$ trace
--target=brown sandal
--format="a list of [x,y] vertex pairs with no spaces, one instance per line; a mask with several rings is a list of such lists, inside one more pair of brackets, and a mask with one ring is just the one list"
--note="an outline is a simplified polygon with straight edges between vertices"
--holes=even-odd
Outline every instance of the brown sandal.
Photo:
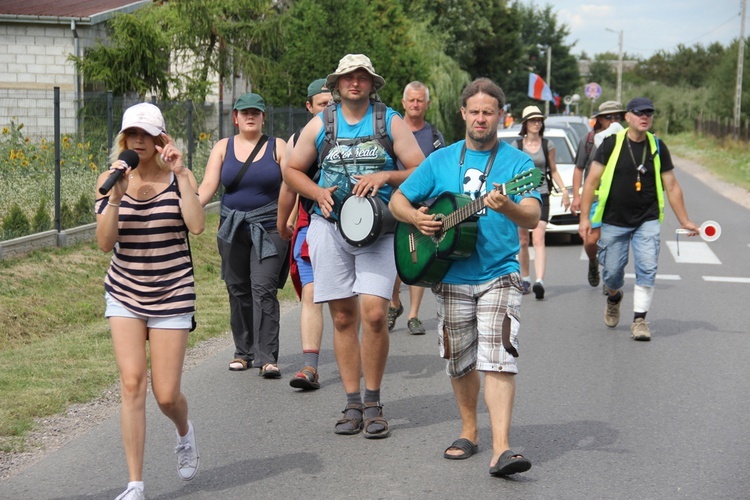
[[248,369],[248,363],[246,360],[239,358],[234,358],[229,364],[229,371],[244,371]]
[[[363,416],[363,407],[361,404],[351,403],[346,405],[345,409],[343,411],[344,417],[338,420],[335,427],[334,433],[342,435],[352,435],[357,434],[362,431],[363,425],[362,414]],[[349,410],[355,410],[359,412],[359,418],[353,417],[347,417],[346,415]],[[351,428],[348,426],[342,428],[338,427],[346,424],[351,424]]]
[[[368,402],[364,403],[364,409],[376,407],[378,410],[378,416],[364,420],[363,433],[366,439],[380,439],[388,437],[390,433],[389,425],[383,416],[382,405],[378,402]],[[373,424],[378,424],[384,427],[383,430],[376,432],[368,432],[368,427]]]
[[265,379],[277,379],[281,377],[281,373],[277,366],[270,363],[266,363],[260,370],[259,375]]

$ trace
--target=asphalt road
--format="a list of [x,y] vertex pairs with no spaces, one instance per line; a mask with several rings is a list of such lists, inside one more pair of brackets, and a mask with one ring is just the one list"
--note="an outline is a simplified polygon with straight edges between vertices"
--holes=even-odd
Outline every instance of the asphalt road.
[[[612,331],[603,325],[604,298],[600,288],[588,287],[581,245],[552,242],[548,251],[547,296],[542,302],[526,297],[522,309],[521,355],[511,439],[513,447],[534,462],[531,471],[501,480],[488,474],[491,455],[488,416],[481,403],[480,453],[466,461],[445,461],[441,453],[460,432],[457,409],[437,348],[434,298],[428,292],[421,312],[429,334],[410,337],[403,315],[391,335],[390,356],[381,396],[393,435],[383,441],[333,435],[333,425],[345,403],[333,355],[330,328],[327,324],[320,365],[322,389],[304,394],[290,388],[287,381],[301,365],[298,307],[282,317],[281,381],[262,380],[255,370],[238,373],[226,370],[233,350],[226,349],[187,371],[183,379],[200,448],[201,470],[195,481],[183,482],[177,478],[173,429],[149,396],[145,482],[148,499],[195,498],[382,498],[685,499],[750,498],[750,379],[746,361],[750,346],[748,300],[750,289],[750,210],[726,199],[690,176],[678,171],[693,221],[716,220],[722,224],[722,238],[708,245],[680,237],[680,257],[673,255],[675,221],[669,210],[663,227],[659,277],[649,320],[654,339],[648,344],[630,340],[633,277],[627,277],[621,324]],[[0,498],[111,499],[121,492],[128,479],[119,434],[119,416],[115,416],[0,484]],[[706,247],[719,263],[705,263]]]

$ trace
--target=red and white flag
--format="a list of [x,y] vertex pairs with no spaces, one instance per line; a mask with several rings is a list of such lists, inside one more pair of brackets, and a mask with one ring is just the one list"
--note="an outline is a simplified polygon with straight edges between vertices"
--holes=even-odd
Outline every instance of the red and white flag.
[[533,73],[529,73],[528,96],[533,99],[554,102],[554,98],[550,88],[539,75]]

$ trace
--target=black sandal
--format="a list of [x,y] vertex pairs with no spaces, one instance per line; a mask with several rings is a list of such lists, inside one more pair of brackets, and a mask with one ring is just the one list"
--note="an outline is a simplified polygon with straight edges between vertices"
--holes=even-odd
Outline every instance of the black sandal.
[[[383,416],[382,405],[378,402],[366,402],[364,405],[365,410],[368,408],[378,408],[378,416],[364,420],[364,424],[363,431],[365,438],[372,439],[380,439],[388,437],[390,433],[389,425]],[[368,432],[368,427],[373,424],[383,425],[384,429],[377,432]]]
[[[345,409],[342,412],[345,416],[336,422],[334,433],[341,435],[355,435],[362,431],[363,426],[363,422],[362,418],[363,414],[363,407],[361,404],[351,403],[346,405]],[[356,410],[359,414],[359,418],[355,417],[347,417],[347,412],[350,410]],[[351,428],[348,426],[343,426],[346,424],[351,424]]]

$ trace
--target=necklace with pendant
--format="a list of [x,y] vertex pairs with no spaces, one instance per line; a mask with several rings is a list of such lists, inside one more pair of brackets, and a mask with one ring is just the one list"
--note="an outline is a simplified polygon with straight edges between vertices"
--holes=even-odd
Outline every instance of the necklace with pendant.
[[[144,183],[141,178],[141,185],[137,187],[136,191],[140,199],[141,198],[145,198],[153,189],[153,182],[148,183]],[[135,175],[131,174],[130,175],[131,182],[135,179]]]
[[637,172],[637,176],[636,180],[635,187],[636,192],[640,192],[642,186],[641,179],[641,175],[644,175],[648,172],[644,165],[646,158],[647,146],[644,142],[643,148],[643,152],[642,157],[640,164],[637,164],[635,159],[631,145],[631,142],[629,138],[626,138],[629,152],[633,164],[636,168]]

